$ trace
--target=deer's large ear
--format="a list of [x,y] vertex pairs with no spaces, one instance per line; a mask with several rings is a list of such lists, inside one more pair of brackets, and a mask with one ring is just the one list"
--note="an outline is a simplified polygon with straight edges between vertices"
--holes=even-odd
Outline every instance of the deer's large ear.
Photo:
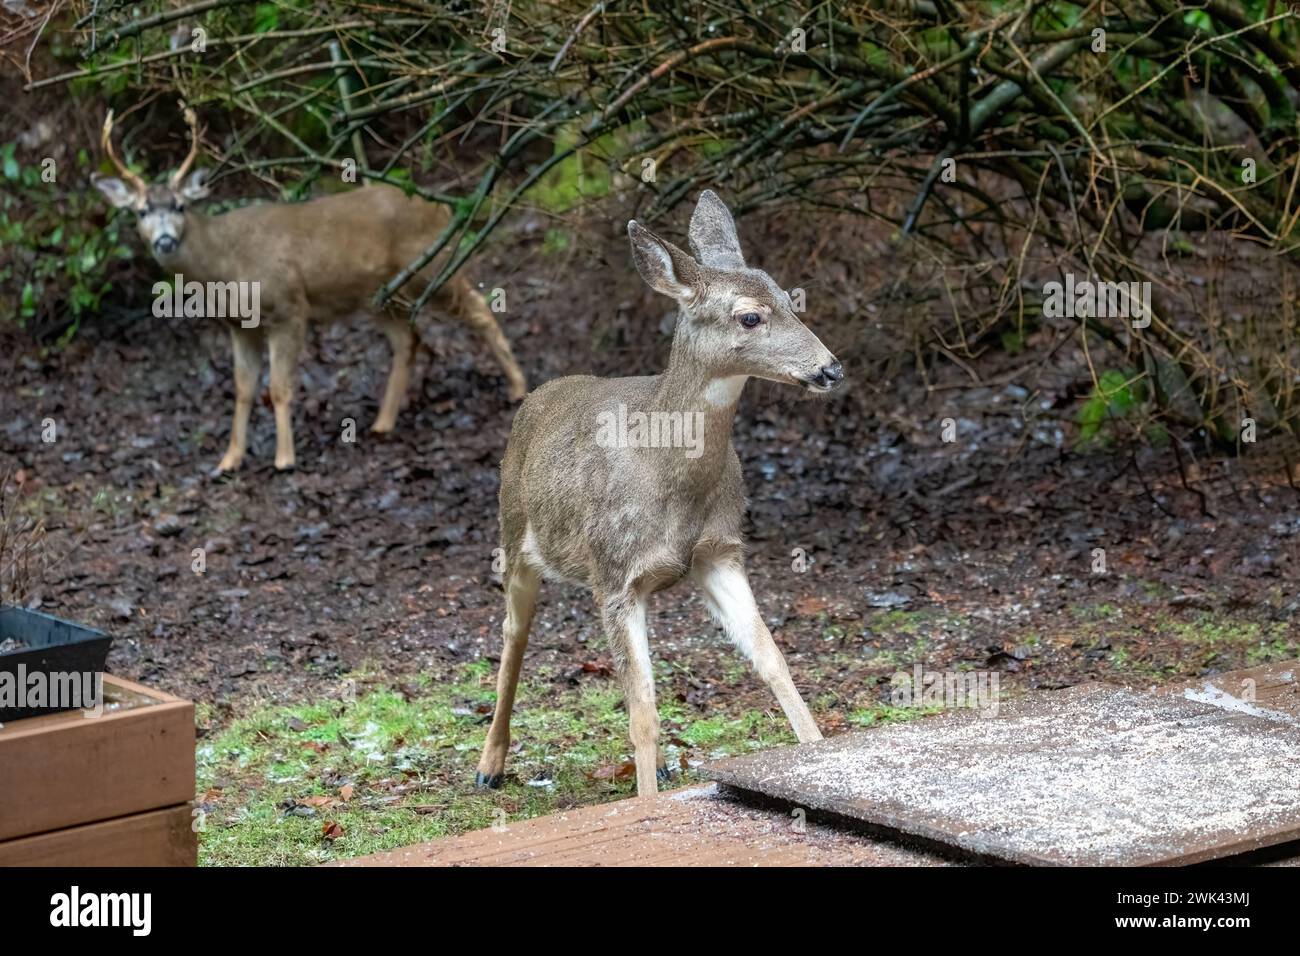
[[628,224],[628,231],[637,270],[647,284],[655,291],[681,301],[693,298],[699,285],[699,266],[693,258],[674,245],[662,239],[632,220]]
[[189,175],[181,186],[180,192],[182,197],[187,201],[194,201],[202,199],[208,196],[210,191],[207,182],[209,173],[207,169],[198,169]]
[[691,247],[697,259],[705,266],[721,269],[742,269],[745,265],[732,214],[713,190],[705,190],[700,197],[690,222],[688,236]]
[[99,174],[92,174],[92,183],[105,197],[111,206],[115,208],[138,208],[140,197],[138,192],[120,179]]

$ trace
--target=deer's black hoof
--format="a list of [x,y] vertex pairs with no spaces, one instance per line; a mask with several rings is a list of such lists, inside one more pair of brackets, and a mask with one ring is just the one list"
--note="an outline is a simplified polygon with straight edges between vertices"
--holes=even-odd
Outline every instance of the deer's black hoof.
[[475,785],[476,789],[499,789],[503,783],[504,777],[503,773],[489,775],[481,772],[476,772]]

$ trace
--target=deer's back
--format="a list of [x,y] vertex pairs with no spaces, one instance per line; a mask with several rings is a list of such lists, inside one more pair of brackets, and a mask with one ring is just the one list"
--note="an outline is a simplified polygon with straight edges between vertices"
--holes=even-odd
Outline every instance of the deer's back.
[[608,591],[622,587],[628,574],[655,577],[657,588],[671,584],[689,570],[691,554],[701,539],[713,533],[738,537],[744,502],[738,458],[729,441],[721,448],[719,461],[690,460],[681,448],[659,447],[648,448],[612,446],[602,428],[648,406],[660,377],[603,378],[574,376],[550,381],[532,393],[517,413],[501,471],[501,538],[509,556],[520,551],[552,575]]
[[314,318],[334,317],[368,309],[370,300],[379,287],[432,244],[450,219],[444,207],[415,196],[408,197],[394,187],[378,185],[295,203],[276,203],[244,207],[210,219],[212,255],[207,256],[208,268],[222,277],[257,278],[274,293],[277,286],[296,282],[305,294]]

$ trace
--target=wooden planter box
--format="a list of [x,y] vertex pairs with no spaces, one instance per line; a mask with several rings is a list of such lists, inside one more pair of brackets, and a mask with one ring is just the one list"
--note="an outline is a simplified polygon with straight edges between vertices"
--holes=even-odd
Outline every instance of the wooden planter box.
[[91,718],[76,710],[10,722],[0,729],[0,865],[107,865],[126,866],[195,865],[198,841],[191,827],[191,805],[195,792],[195,736],[193,703],[110,675],[103,676],[104,713]]

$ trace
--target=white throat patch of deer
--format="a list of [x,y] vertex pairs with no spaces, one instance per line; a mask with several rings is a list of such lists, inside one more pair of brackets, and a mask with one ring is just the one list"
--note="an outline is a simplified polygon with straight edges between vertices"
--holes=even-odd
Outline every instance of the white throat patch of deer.
[[[135,212],[139,235],[168,274],[189,291],[196,282],[203,293],[185,294],[185,303],[257,301],[257,315],[231,314],[224,308],[204,318],[220,319],[230,327],[236,396],[229,446],[218,467],[222,471],[238,469],[246,453],[248,421],[259,386],[263,347],[270,353],[270,397],[275,410],[277,469],[291,468],[295,462],[291,405],[296,383],[298,358],[309,324],[368,314],[389,339],[394,359],[372,431],[391,432],[406,394],[418,339],[411,321],[396,305],[377,310],[371,300],[380,287],[431,246],[451,219],[447,208],[385,185],[373,185],[302,202],[252,205],[211,217],[195,211],[191,205],[209,194],[205,169],[188,173],[197,156],[201,137],[194,110],[181,104],[191,135],[191,149],[180,167],[163,183],[150,185],[119,159],[112,145],[113,114],[110,110],[102,129],[101,144],[120,177],[94,176],[94,183],[113,206]],[[495,315],[466,278],[458,273],[440,289],[431,304],[462,319],[481,337],[504,373],[511,401],[524,397],[527,383]],[[442,267],[436,260],[414,277],[428,283]]]
[[702,193],[688,228],[693,257],[633,221],[627,225],[635,264],[648,286],[678,302],[679,315],[668,367],[660,376],[605,379],[577,375],[548,382],[530,395],[517,413],[501,469],[500,520],[506,606],[496,708],[477,773],[477,784],[496,787],[503,779],[511,712],[539,586],[544,576],[583,583],[595,597],[626,697],[639,796],[652,796],[666,771],[658,750],[659,727],[647,627],[648,596],[688,576],[700,587],[715,619],[772,690],[801,742],[820,739],[820,734],[756,605],[744,567],[741,528],[746,500],[739,461],[731,440],[733,418],[746,379],[758,377],[826,393],[843,381],[842,365],[795,315],[789,296],[763,271],[746,267],[730,212],[712,191]]

